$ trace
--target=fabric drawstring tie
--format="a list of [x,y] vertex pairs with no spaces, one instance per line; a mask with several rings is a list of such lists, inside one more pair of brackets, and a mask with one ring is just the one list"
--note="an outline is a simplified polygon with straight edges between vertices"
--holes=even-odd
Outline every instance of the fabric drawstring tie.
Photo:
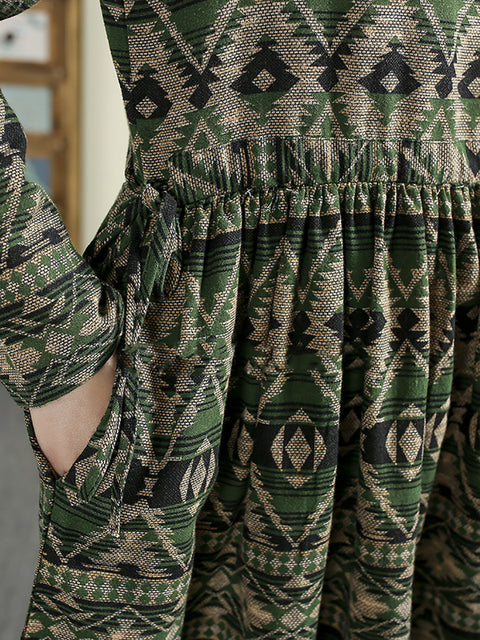
[[123,336],[118,349],[118,362],[126,381],[123,401],[120,437],[126,438],[127,446],[118,451],[112,494],[113,505],[110,526],[111,534],[118,538],[120,534],[120,513],[127,479],[134,456],[135,445],[146,426],[145,418],[138,401],[138,370],[141,365],[142,344],[138,342],[155,282],[162,290],[170,258],[178,243],[179,234],[176,199],[165,190],[162,195],[149,183],[145,183],[136,194],[135,206],[143,210],[134,212],[150,220],[150,224],[143,237],[139,237],[140,230],[138,225],[134,225],[131,241],[131,251],[128,258],[125,298],[125,327]]
[[134,456],[135,445],[147,424],[138,398],[139,376],[145,344],[139,339],[155,285],[160,296],[164,295],[165,277],[174,252],[181,248],[181,233],[177,210],[177,200],[167,191],[160,193],[149,183],[132,185],[126,182],[121,195],[122,208],[112,209],[84,254],[100,278],[117,290],[124,303],[120,314],[121,334],[116,346],[117,368],[109,407],[97,429],[82,455],[64,476],[57,477],[37,443],[29,410],[25,409],[25,419],[38,464],[41,480],[41,499],[46,514],[51,509],[55,486],[65,491],[72,506],[77,502],[88,503],[95,497],[109,469],[112,469],[113,478],[111,488],[112,506],[109,517],[109,529],[116,538],[120,535],[120,513],[127,479]]

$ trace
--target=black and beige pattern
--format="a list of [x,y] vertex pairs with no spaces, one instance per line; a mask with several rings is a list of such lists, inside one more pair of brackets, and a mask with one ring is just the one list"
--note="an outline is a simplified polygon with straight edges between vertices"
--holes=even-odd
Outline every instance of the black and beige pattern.
[[[154,0],[102,0],[101,6],[130,125],[131,139],[124,186],[81,259],[66,275],[93,270],[92,290],[85,289],[85,309],[96,308],[100,288],[117,296],[123,319],[111,317],[112,345],[118,341],[119,359],[111,402],[90,442],[67,474],[56,478],[37,444],[27,408],[26,421],[41,476],[40,525],[42,543],[23,639],[282,640],[452,640],[480,638],[480,2],[470,0],[202,0],[191,3]],[[77,383],[91,372],[79,356],[88,348],[97,365],[106,346],[93,348],[92,334],[63,355],[79,363]],[[30,230],[32,210],[24,204],[3,214],[4,252],[14,245],[9,226],[21,219]],[[63,394],[72,384],[70,368],[48,369],[48,384]],[[8,203],[8,143],[1,159],[2,198]],[[22,321],[12,334],[18,344],[31,343],[29,324]],[[68,287],[51,300],[70,304],[74,320],[80,313]],[[22,275],[48,251],[40,243],[19,271]],[[13,14],[11,3],[0,2],[0,12]]]
[[0,378],[16,402],[23,407],[38,406],[63,395],[79,385],[101,368],[113,352],[121,336],[124,312],[123,298],[120,292],[102,283],[89,265],[75,249],[59,214],[43,188],[25,180],[25,136],[20,124],[0,92],[0,231],[2,242],[0,257]]
[[37,4],[39,0],[0,0],[0,19],[7,18],[22,12],[36,4]]

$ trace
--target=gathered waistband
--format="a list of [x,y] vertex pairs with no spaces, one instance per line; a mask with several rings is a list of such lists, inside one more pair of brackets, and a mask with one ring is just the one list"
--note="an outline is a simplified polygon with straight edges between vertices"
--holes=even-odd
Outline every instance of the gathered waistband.
[[142,153],[142,162],[145,179],[158,189],[167,189],[180,205],[190,204],[218,194],[243,192],[249,190],[257,191],[279,187],[297,188],[328,183],[377,182],[438,185],[446,183],[472,184],[477,182],[480,171],[480,140],[440,141],[413,139],[357,139],[267,136],[256,140],[244,139],[193,151],[178,152],[167,160],[165,173],[168,177],[168,182],[158,180],[159,171],[154,158]]

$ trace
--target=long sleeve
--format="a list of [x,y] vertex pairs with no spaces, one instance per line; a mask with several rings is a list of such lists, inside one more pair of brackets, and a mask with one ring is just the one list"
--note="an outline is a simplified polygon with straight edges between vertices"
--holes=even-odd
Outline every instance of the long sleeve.
[[36,4],[40,0],[0,0],[0,19],[8,18],[21,12]]
[[[39,406],[64,395],[96,373],[114,352],[121,337],[124,320],[124,301],[119,291],[101,281],[91,266],[75,249],[59,213],[42,187],[25,179],[26,136],[17,118],[0,91],[0,379],[19,406]],[[0,15],[5,15],[4,7],[0,4]],[[14,4],[25,8],[26,2]]]

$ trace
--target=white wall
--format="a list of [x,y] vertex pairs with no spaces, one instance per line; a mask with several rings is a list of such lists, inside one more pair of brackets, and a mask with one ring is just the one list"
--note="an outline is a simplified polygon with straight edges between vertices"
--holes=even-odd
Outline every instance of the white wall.
[[112,205],[124,179],[124,171],[128,142],[128,128],[120,88],[117,81],[98,0],[87,0],[82,2],[83,20],[82,48],[83,52],[82,67],[82,108],[81,217],[80,250],[82,251],[93,237],[98,227]]

